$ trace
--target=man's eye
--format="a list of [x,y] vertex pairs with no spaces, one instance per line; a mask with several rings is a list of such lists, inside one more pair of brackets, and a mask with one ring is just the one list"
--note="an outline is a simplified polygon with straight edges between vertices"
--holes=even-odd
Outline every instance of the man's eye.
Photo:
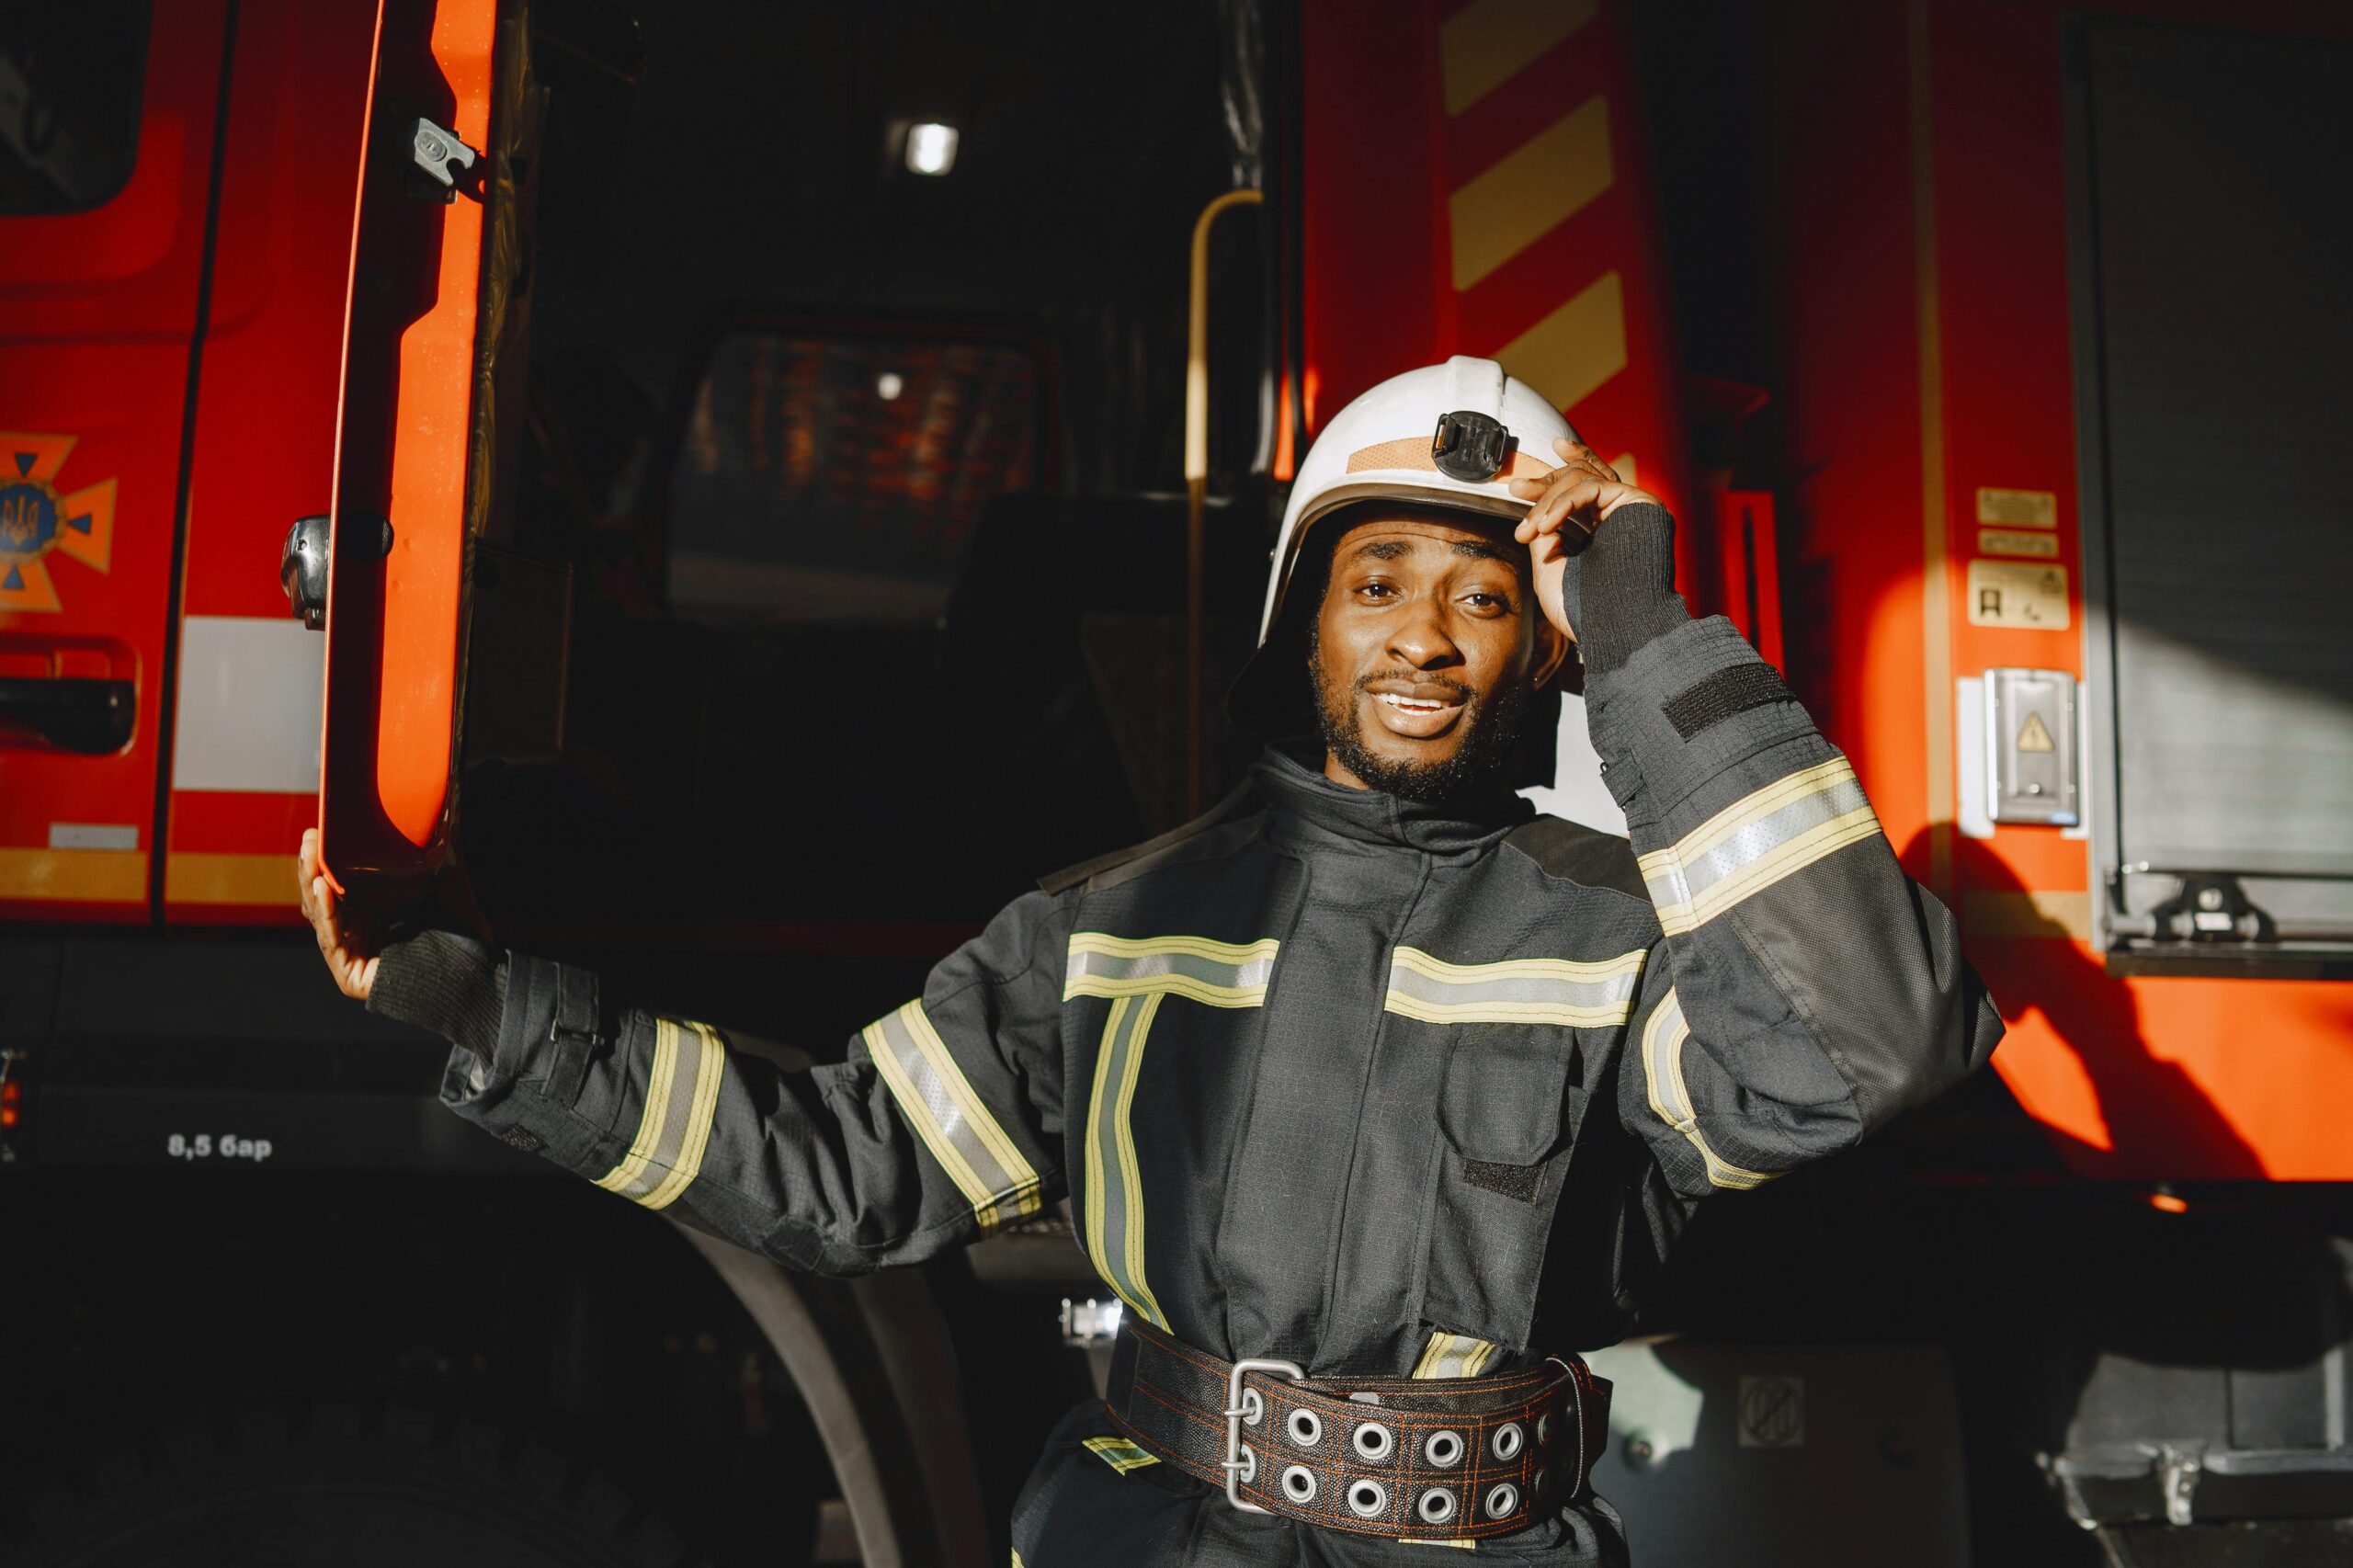
[[1359,595],[1366,597],[1377,598],[1389,597],[1395,591],[1392,585],[1383,582],[1375,581],[1362,585],[1358,590]]
[[1502,596],[1483,591],[1475,591],[1463,597],[1464,602],[1474,609],[1482,611],[1503,611],[1509,609],[1509,601]]

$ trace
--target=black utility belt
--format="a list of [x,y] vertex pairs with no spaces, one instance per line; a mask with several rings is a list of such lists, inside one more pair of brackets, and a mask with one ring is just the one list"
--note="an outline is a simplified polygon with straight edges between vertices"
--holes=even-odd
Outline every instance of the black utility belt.
[[1522,1371],[1465,1379],[1305,1377],[1296,1364],[1266,1358],[1228,1362],[1186,1345],[1130,1316],[1115,1350],[1106,1403],[1113,1422],[1151,1453],[1224,1492],[1233,1506],[1346,1532],[1401,1538],[1462,1540],[1517,1532],[1584,1492],[1606,1438],[1609,1385],[1572,1355]]

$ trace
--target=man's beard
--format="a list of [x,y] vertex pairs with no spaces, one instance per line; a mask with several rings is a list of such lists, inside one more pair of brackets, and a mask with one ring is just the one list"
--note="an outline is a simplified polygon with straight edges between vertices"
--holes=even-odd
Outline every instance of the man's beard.
[[[1307,638],[1307,671],[1324,746],[1348,771],[1372,790],[1416,801],[1441,802],[1488,792],[1506,783],[1506,773],[1520,756],[1530,692],[1523,683],[1510,682],[1483,697],[1463,683],[1424,672],[1404,669],[1365,676],[1336,691],[1326,687],[1320,658],[1320,628],[1311,621]],[[1365,743],[1359,699],[1365,683],[1385,677],[1449,685],[1465,696],[1460,723],[1467,727],[1460,744],[1444,759],[1426,762],[1396,760],[1376,755]]]

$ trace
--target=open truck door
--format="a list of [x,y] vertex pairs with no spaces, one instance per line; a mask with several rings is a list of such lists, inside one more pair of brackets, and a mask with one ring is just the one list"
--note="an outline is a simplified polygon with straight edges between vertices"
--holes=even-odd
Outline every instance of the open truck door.
[[[473,545],[489,517],[508,383],[520,387],[525,195],[516,181],[539,118],[520,4],[508,0],[380,0],[352,224],[332,514],[323,564],[327,658],[321,773],[322,857],[331,880],[369,907],[410,902],[449,863]],[[297,592],[318,537],[298,526],[288,549],[289,592]]]

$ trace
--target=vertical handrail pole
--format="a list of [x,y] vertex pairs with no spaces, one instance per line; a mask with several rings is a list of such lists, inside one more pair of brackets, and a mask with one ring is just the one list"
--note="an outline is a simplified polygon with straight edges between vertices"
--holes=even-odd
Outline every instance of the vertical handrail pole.
[[1217,216],[1234,206],[1261,204],[1264,194],[1257,188],[1239,188],[1219,195],[1202,210],[1194,226],[1191,239],[1184,464],[1188,505],[1186,633],[1186,817],[1198,816],[1205,807],[1206,552],[1204,511],[1208,473],[1208,269],[1210,235]]

